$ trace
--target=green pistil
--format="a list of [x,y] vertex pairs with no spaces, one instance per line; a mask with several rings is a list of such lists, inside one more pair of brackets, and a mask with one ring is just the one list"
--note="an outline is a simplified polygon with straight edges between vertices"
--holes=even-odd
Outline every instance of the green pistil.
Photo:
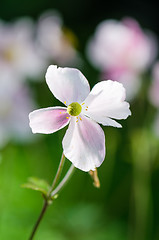
[[67,111],[69,115],[74,116],[78,116],[81,112],[82,108],[80,104],[76,102],[71,103],[67,108]]

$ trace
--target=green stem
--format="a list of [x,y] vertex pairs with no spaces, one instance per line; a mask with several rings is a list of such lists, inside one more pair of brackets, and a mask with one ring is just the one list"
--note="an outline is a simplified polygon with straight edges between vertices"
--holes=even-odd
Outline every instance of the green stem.
[[60,161],[56,175],[54,179],[51,187],[49,192],[48,193],[48,198],[51,194],[51,193],[55,187],[59,179],[64,165],[65,159],[65,157],[63,153],[62,152],[61,160]]
[[46,198],[44,201],[43,207],[39,216],[34,227],[30,236],[29,240],[32,240],[40,223],[45,213],[48,206],[48,202]]
[[59,184],[55,189],[55,190],[52,191],[51,196],[51,197],[55,196],[58,192],[59,194],[59,192],[64,186],[68,181],[70,178],[75,168],[73,164],[72,164],[65,176]]
[[30,236],[29,240],[32,240],[35,235],[36,232],[40,223],[43,218],[44,215],[46,211],[48,206],[50,205],[49,202],[52,198],[54,196],[62,189],[69,179],[73,172],[74,168],[74,167],[72,164],[70,168],[63,179],[55,189],[55,187],[60,177],[63,167],[65,159],[65,157],[63,153],[62,155],[58,169],[56,175],[54,179],[51,187],[45,199],[44,200],[44,204],[40,214],[37,220]]

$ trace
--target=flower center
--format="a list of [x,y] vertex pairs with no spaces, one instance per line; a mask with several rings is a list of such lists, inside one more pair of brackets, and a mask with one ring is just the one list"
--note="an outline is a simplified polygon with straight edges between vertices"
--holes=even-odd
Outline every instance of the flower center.
[[80,104],[76,102],[71,103],[67,108],[67,111],[69,115],[74,116],[78,116],[81,112],[82,108]]

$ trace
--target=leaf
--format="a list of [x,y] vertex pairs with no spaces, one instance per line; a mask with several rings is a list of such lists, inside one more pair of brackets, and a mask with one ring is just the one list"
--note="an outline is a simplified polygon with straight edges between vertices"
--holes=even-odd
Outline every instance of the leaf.
[[28,177],[28,182],[23,184],[22,185],[23,188],[26,188],[41,192],[42,193],[46,196],[50,188],[50,185],[45,180],[34,177],[30,177],[29,179]]

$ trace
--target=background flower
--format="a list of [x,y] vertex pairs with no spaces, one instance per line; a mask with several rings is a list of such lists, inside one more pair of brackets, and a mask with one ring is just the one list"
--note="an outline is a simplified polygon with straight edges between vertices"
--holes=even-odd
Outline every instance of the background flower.
[[35,105],[32,94],[31,93],[29,88],[25,85],[20,83],[11,71],[7,71],[7,72],[0,68],[1,75],[0,78],[0,148],[1,148],[12,139],[17,140],[15,141],[23,142],[32,138],[29,129],[27,117],[30,111]]
[[137,22],[134,19],[126,18],[121,21],[113,20],[105,20],[99,24],[94,35],[89,42],[87,48],[87,54],[90,60],[104,75],[107,80],[109,78],[123,83],[126,88],[128,92],[128,98],[132,99],[137,92],[141,84],[140,81],[141,81],[140,76],[151,64],[156,57],[157,47],[155,40],[151,33],[144,33]]
[[36,80],[41,78],[41,75],[45,66],[45,61],[41,58],[39,56],[38,52],[34,38],[34,26],[33,21],[29,18],[22,18],[11,23],[9,23],[2,21],[0,23],[0,146],[1,148],[7,144],[11,140],[15,140],[21,142],[27,141],[32,138],[28,126],[28,122],[27,118],[28,114],[35,105],[31,91],[30,87],[27,81],[28,79],[32,79]]
[[66,28],[65,29],[61,15],[55,11],[48,11],[40,16],[37,27],[37,42],[39,43],[38,47],[39,47],[41,53],[41,57],[42,57],[51,62],[54,63],[61,65],[75,65],[78,63],[79,59],[78,54],[75,48],[77,44],[77,40],[75,36],[72,31]]
[[156,107],[159,107],[159,62],[156,62],[153,67],[152,69],[151,84],[149,91],[149,99],[152,104]]
[[11,71],[20,81],[24,80],[28,77],[34,79],[40,77],[44,70],[46,65],[44,60],[40,57],[34,38],[34,24],[30,18],[24,18],[19,20],[18,20],[13,23],[6,23],[1,21],[0,26],[0,66],[3,71]]

